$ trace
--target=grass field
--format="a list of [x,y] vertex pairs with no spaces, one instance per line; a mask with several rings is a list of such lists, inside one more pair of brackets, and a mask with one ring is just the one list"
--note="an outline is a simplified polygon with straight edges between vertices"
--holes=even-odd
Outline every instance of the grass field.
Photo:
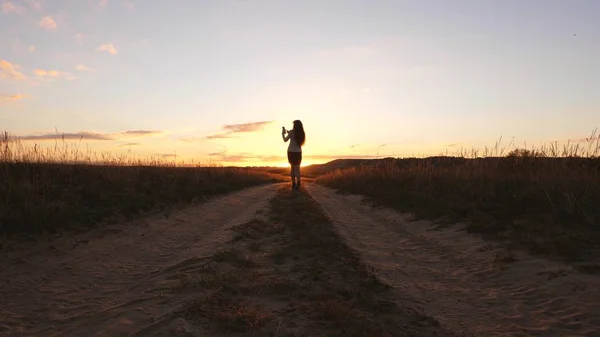
[[0,236],[31,235],[42,232],[53,233],[65,230],[84,230],[112,218],[129,218],[137,216],[142,212],[162,209],[181,203],[200,201],[208,197],[272,181],[274,177],[262,171],[242,168],[187,166],[159,158],[135,159],[129,157],[80,151],[76,144],[58,141],[55,147],[43,150],[35,146],[29,146],[10,140],[6,132],[0,141]]
[[569,259],[586,259],[592,254],[597,254],[600,235],[600,143],[598,136],[593,135],[586,144],[571,145],[561,148],[551,146],[533,150],[514,150],[509,153],[497,148],[490,153],[462,153],[456,157],[443,157],[420,159],[393,159],[381,161],[375,164],[334,171],[319,177],[317,182],[345,192],[367,195],[372,201],[412,213],[419,218],[429,218],[451,223],[466,221],[468,230],[508,242],[517,246],[526,247],[535,253],[558,256]]
[[[366,195],[375,201],[423,217],[450,223],[465,221],[470,231],[529,248],[534,253],[559,256],[571,259],[583,259],[595,253],[600,234],[600,139],[595,133],[586,143],[573,144],[560,148],[553,146],[530,150],[514,150],[510,153],[497,147],[485,153],[463,152],[454,157],[442,157],[341,162],[337,161],[303,169],[307,181],[317,176],[317,182],[348,192]],[[0,236],[31,235],[41,232],[55,233],[65,230],[84,230],[110,219],[133,218],[143,212],[157,210],[204,199],[211,196],[277,180],[288,181],[287,168],[270,168],[257,169],[192,165],[162,158],[137,158],[82,151],[77,145],[58,140],[55,147],[42,149],[13,141],[6,132],[0,140]],[[325,173],[339,165],[352,167]]]

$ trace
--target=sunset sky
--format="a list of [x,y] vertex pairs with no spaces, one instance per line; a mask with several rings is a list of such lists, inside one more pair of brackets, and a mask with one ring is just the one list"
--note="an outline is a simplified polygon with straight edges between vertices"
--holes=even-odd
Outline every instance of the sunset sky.
[[285,164],[286,143],[281,140],[281,125],[291,129],[293,119],[302,119],[306,129],[305,165],[346,157],[433,155],[492,144],[500,137],[522,144],[572,140],[578,142],[600,125],[600,0],[412,0],[300,0],[169,0],[0,0],[0,130],[6,130],[28,144],[52,144],[57,130],[75,143],[81,138],[93,151],[130,152],[146,156],[176,156],[197,161],[240,165]]

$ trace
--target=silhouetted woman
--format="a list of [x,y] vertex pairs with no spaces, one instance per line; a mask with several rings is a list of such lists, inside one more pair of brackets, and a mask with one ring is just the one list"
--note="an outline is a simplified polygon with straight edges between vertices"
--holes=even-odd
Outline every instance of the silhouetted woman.
[[302,159],[302,147],[305,142],[305,132],[301,121],[296,119],[293,123],[293,129],[288,131],[282,126],[282,137],[285,142],[290,141],[287,152],[288,160],[291,166],[292,189],[300,189],[301,180],[300,167]]

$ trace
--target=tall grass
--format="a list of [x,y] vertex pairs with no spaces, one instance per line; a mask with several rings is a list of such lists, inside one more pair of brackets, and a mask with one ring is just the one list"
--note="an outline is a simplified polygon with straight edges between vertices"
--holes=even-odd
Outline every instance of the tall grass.
[[112,217],[133,217],[144,211],[152,210],[183,202],[191,202],[211,196],[271,181],[271,176],[256,170],[241,168],[200,166],[196,164],[157,157],[143,158],[82,150],[78,143],[69,143],[59,138],[54,146],[45,148],[20,142],[12,138],[5,131],[0,138],[0,236],[62,231],[66,229],[84,230]]
[[583,258],[597,249],[600,236],[600,137],[594,132],[585,144],[570,144],[560,147],[555,143],[538,148],[524,149],[500,147],[499,142],[494,148],[481,151],[462,151],[453,157],[436,157],[420,159],[389,159],[370,165],[336,171],[317,178],[317,182],[348,192],[363,194],[378,202],[412,213],[419,217],[452,221],[466,220],[468,230],[529,247],[533,252],[560,256],[572,259]]

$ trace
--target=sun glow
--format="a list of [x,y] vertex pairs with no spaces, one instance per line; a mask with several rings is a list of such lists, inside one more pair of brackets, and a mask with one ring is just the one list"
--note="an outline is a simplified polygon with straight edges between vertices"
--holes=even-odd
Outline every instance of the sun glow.
[[[284,167],[290,167],[290,164],[287,162],[281,162],[279,163],[265,163],[265,166]],[[315,162],[311,160],[303,160],[301,166],[302,167],[311,166],[309,165],[320,164]]]

